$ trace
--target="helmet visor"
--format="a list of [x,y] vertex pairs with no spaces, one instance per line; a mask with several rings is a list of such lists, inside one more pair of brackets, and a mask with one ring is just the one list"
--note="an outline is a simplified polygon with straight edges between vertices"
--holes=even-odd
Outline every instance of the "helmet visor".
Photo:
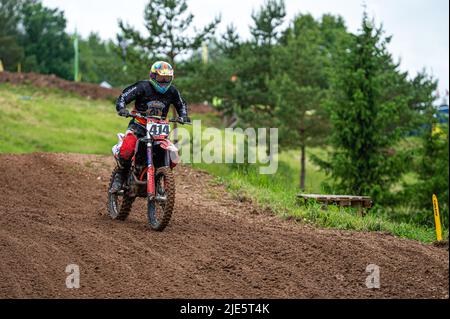
[[161,75],[157,74],[156,77],[156,81],[159,83],[171,83],[173,79],[173,76],[169,75]]

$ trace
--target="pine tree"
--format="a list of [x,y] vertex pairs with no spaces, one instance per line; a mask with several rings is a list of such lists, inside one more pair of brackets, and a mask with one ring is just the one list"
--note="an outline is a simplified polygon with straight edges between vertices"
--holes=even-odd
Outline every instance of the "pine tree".
[[237,110],[242,125],[248,125],[265,127],[269,127],[273,124],[274,108],[274,97],[270,95],[270,91],[268,85],[273,75],[270,68],[272,51],[273,47],[277,45],[280,35],[279,29],[283,22],[286,15],[286,12],[284,0],[267,0],[260,8],[260,9],[252,14],[253,24],[250,30],[252,35],[252,39],[240,46],[240,53],[235,62],[236,68],[237,80],[234,87],[236,100]]
[[322,50],[322,39],[320,29],[320,23],[310,15],[300,15],[295,18],[293,27],[288,29],[285,33],[282,46],[275,48],[272,58],[271,67],[275,74],[270,83],[270,89],[276,100],[275,118],[279,125],[279,135],[281,146],[294,147],[300,147],[300,189],[305,191],[306,171],[306,146],[320,143],[327,131],[326,127],[327,121],[321,104],[328,82],[325,75],[326,51]]
[[412,186],[409,199],[418,207],[425,210],[426,214],[421,222],[433,225],[429,212],[432,211],[432,204],[431,200],[433,193],[438,196],[444,227],[448,229],[449,223],[449,189],[448,185],[449,179],[449,148],[448,125],[440,125],[440,129],[436,130],[431,129],[439,126],[435,118],[431,115],[436,113],[429,109],[428,116],[432,125],[427,128],[422,136],[422,146],[420,152],[420,159],[417,168],[419,180],[416,184]]
[[264,4],[259,11],[252,13],[253,25],[250,30],[256,44],[263,47],[267,46],[269,47],[276,43],[279,34],[278,29],[282,24],[286,15],[286,11],[285,4],[283,0],[267,0]]
[[413,95],[414,109],[417,113],[415,124],[418,129],[414,132],[419,135],[420,141],[419,147],[417,147],[413,150],[415,159],[412,163],[412,171],[417,175],[417,180],[414,184],[404,185],[403,202],[415,208],[416,214],[410,217],[418,223],[428,225],[433,228],[434,220],[429,216],[433,206],[431,199],[433,194],[437,195],[439,201],[444,227],[448,229],[449,215],[449,190],[448,186],[449,176],[449,151],[448,118],[446,123],[440,123],[439,113],[435,105],[435,97],[434,93],[437,88],[437,81],[423,73],[421,73],[411,82]]
[[188,7],[185,0],[150,0],[146,6],[144,12],[145,26],[148,32],[148,36],[144,36],[130,26],[119,20],[119,26],[125,39],[130,40],[132,44],[142,50],[148,57],[161,56],[166,57],[173,65],[176,57],[190,50],[194,50],[198,48],[212,36],[218,23],[220,22],[220,17],[216,19],[199,31],[196,29],[196,36],[189,36],[187,31],[192,24],[194,18],[193,14],[187,12]]
[[363,20],[361,32],[352,39],[346,49],[336,56],[336,67],[332,83],[332,90],[328,104],[333,129],[331,139],[333,150],[330,155],[330,162],[315,160],[334,178],[336,191],[350,193],[354,195],[371,195],[379,203],[406,169],[405,156],[402,152],[396,151],[394,147],[404,134],[406,126],[401,123],[401,115],[410,112],[408,107],[409,97],[403,90],[404,84],[407,80],[407,74],[399,72],[398,65],[393,60],[386,47],[391,38],[384,37],[382,28],[376,28],[365,13]]
[[241,43],[239,35],[236,28],[233,24],[229,24],[231,25],[228,25],[225,33],[221,36],[221,40],[217,42],[218,47],[227,58],[231,58],[231,59],[235,58],[239,55],[240,51]]

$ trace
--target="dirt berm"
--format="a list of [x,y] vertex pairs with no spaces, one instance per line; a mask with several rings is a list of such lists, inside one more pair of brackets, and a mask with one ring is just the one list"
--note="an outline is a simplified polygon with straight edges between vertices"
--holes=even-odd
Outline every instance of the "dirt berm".
[[[75,82],[69,81],[59,78],[54,75],[47,75],[32,73],[22,73],[0,72],[0,83],[7,83],[13,85],[31,85],[40,88],[53,88],[62,90],[66,92],[70,92],[91,99],[106,99],[113,100],[117,99],[122,92],[122,90],[118,88],[114,88],[110,89],[102,87],[96,84],[79,82]],[[189,109],[191,113],[202,114],[210,114],[221,115],[218,111],[209,105],[201,104],[193,104],[189,103]]]
[[[449,260],[448,250],[408,240],[403,240],[384,234],[317,229],[273,216],[249,202],[241,202],[234,199],[207,174],[183,166],[176,169],[177,194],[176,209],[170,225],[164,233],[151,232],[146,225],[144,202],[137,202],[127,222],[112,222],[106,215],[106,193],[109,176],[113,163],[110,157],[51,154],[32,154],[27,155],[0,155],[0,297],[5,298],[273,298],[448,298]],[[81,289],[66,289],[67,264],[79,264]],[[366,287],[366,267],[373,263],[380,267],[380,289],[373,290]]]

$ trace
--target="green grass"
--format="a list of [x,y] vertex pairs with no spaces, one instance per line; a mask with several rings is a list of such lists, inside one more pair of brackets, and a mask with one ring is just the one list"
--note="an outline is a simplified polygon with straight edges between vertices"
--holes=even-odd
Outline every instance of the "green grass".
[[[216,181],[226,186],[231,193],[237,198],[248,198],[259,205],[284,218],[293,218],[301,222],[327,228],[347,230],[385,232],[402,238],[406,238],[428,243],[435,241],[435,229],[407,223],[395,223],[381,216],[386,216],[378,211],[370,211],[363,217],[359,216],[355,209],[330,206],[325,211],[320,205],[312,203],[300,205],[296,198],[299,191],[296,184],[291,184],[284,179],[288,171],[283,172],[284,167],[274,176],[262,176],[253,168],[246,172],[230,169],[227,165],[215,164],[211,165],[199,164],[193,164],[195,168],[202,169],[216,176]],[[285,166],[281,163],[281,167]]]
[[[91,100],[57,90],[49,89],[35,88],[28,86],[15,86],[0,84],[0,153],[60,152],[95,154],[110,154],[112,146],[117,142],[116,133],[126,131],[129,120],[117,116],[113,102],[104,100],[100,101]],[[194,115],[209,125],[218,123],[217,117],[210,115]]]
[[97,101],[85,99],[72,94],[67,94],[61,91],[44,89],[38,89],[26,86],[13,86],[0,84],[0,120],[2,124],[0,128],[0,153],[58,152],[98,154],[108,154],[116,140],[115,134],[124,130],[127,125],[127,121],[118,117],[112,102],[106,101]]
[[[125,131],[128,121],[117,116],[112,101],[94,101],[57,90],[47,89],[39,89],[28,86],[12,86],[0,83],[0,153],[60,152],[98,154],[110,154],[111,148],[116,142],[116,133]],[[364,217],[359,217],[354,210],[335,207],[324,210],[317,204],[299,205],[296,200],[296,196],[299,192],[299,152],[295,150],[280,153],[279,169],[276,174],[268,176],[258,174],[258,167],[253,165],[244,170],[225,164],[193,164],[195,168],[203,169],[216,176],[216,180],[226,186],[232,194],[240,198],[245,197],[285,218],[292,218],[308,223],[327,228],[386,232],[403,238],[407,238],[429,243],[435,240],[434,229],[403,222],[392,222],[384,212],[373,211]],[[307,169],[306,192],[311,193],[323,193],[322,184],[326,176],[308,160]],[[192,114],[193,119],[202,120],[204,125],[209,126],[220,127],[222,121],[213,115],[200,115]],[[324,149],[308,149],[308,159],[311,154],[324,155]],[[413,181],[414,176],[406,176],[407,181]]]
[[[323,155],[323,150],[319,148],[312,148],[307,150],[306,154],[306,169],[305,192],[319,194],[323,193],[322,183],[326,180],[326,176],[324,172],[320,171],[318,167],[311,162],[310,155]],[[300,150],[291,150],[280,153],[279,159],[281,164],[280,169],[284,180],[289,181],[290,184],[300,188]]]
[[[348,230],[385,232],[400,237],[430,243],[436,240],[435,229],[405,221],[415,211],[401,212],[404,216],[403,220],[395,221],[392,217],[392,212],[384,211],[379,208],[370,211],[362,218],[355,209],[330,206],[326,211],[318,204],[298,205],[297,196],[300,192],[299,187],[299,159],[300,155],[298,150],[289,150],[281,153],[279,157],[279,167],[276,175],[259,175],[257,166],[253,165],[244,169],[238,169],[234,166],[223,164],[193,164],[194,168],[202,169],[216,176],[217,182],[222,183],[238,198],[247,198],[285,218],[293,218],[302,222],[311,224],[326,228]],[[320,148],[309,148],[307,152],[307,162],[306,193],[325,193],[322,184],[328,177],[309,160],[312,154],[323,158],[326,154],[325,150]],[[415,177],[412,173],[403,178],[409,182],[413,182]],[[433,215],[431,210],[430,216],[432,220]],[[448,235],[448,229],[443,231]]]

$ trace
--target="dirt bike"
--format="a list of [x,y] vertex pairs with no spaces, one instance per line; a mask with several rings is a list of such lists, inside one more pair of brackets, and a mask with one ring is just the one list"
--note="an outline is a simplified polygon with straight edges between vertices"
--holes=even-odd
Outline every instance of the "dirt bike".
[[[133,204],[136,198],[147,198],[147,214],[150,227],[156,231],[163,231],[169,223],[173,212],[175,201],[175,182],[172,169],[176,166],[179,158],[177,147],[169,140],[170,130],[170,123],[189,124],[176,119],[167,120],[153,114],[161,113],[163,105],[149,103],[148,111],[144,113],[133,112],[128,116],[137,119],[142,119],[146,124],[146,136],[137,140],[135,153],[129,173],[120,192],[116,193],[111,192],[112,185],[119,168],[115,168],[112,174],[108,192],[108,214],[114,220],[124,221],[128,218]],[[113,147],[113,156],[118,162],[118,151],[125,135],[119,134],[119,143]]]

